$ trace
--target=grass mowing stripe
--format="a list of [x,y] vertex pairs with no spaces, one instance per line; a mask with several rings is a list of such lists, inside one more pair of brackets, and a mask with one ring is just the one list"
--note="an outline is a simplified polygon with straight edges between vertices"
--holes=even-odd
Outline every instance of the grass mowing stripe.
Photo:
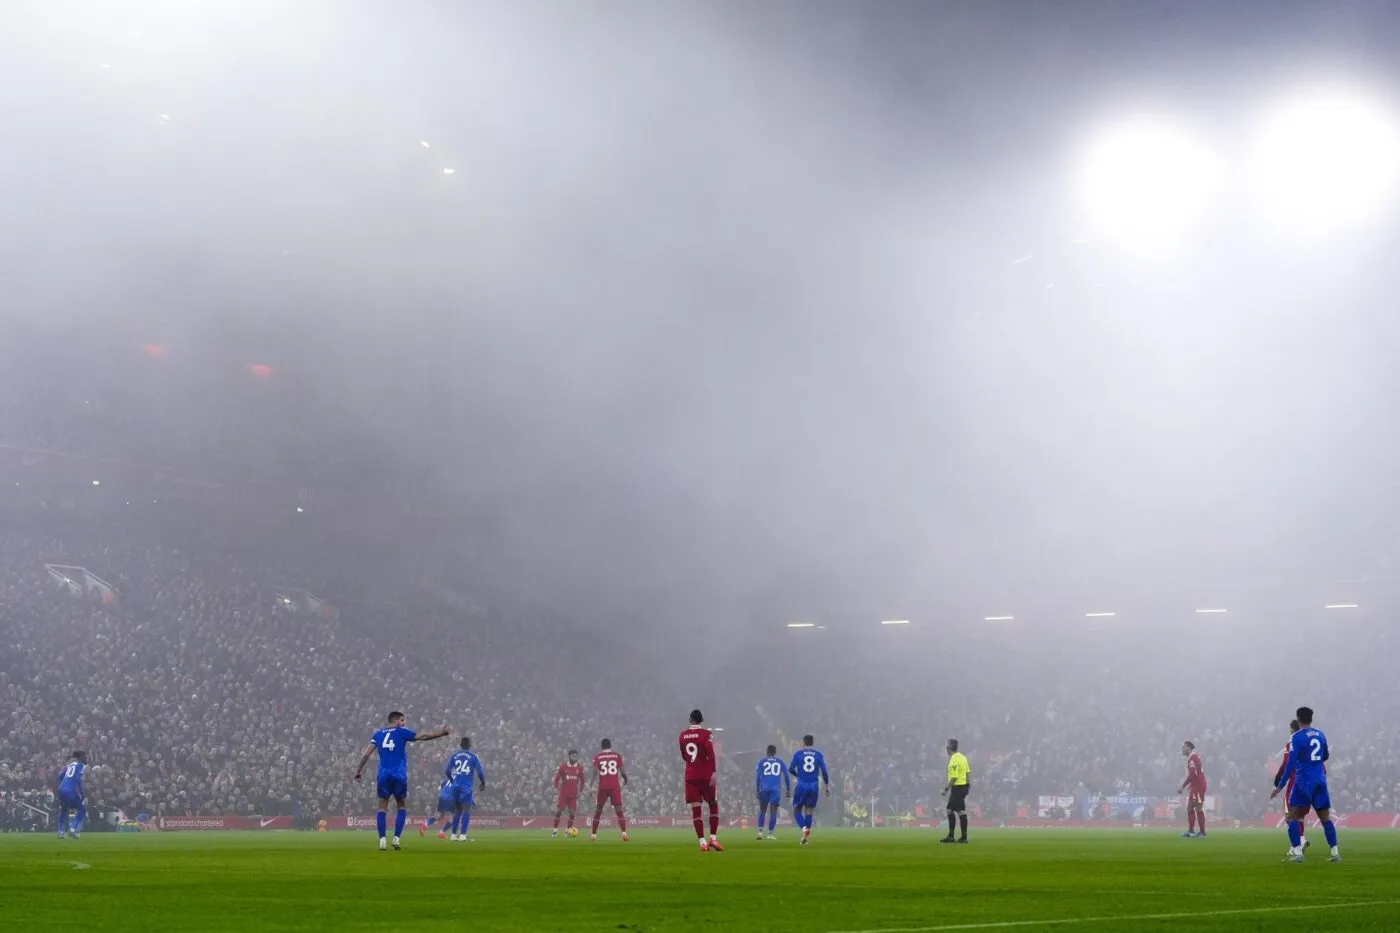
[[952,931],[1100,923],[1189,919],[1199,919],[1225,916],[1357,908],[1400,905],[1400,900],[1371,901],[1229,909],[1205,911],[1086,917],[984,922],[912,927],[882,928],[851,931],[832,931],[832,933],[942,933]]
[[[89,933],[143,933],[161,929],[189,933],[381,933],[388,926],[417,933],[460,933],[464,924],[484,933],[749,933],[808,933],[825,930],[993,931],[1081,926],[1086,933],[1136,933],[1190,926],[1197,933],[1252,933],[1283,920],[1281,889],[1326,892],[1298,899],[1311,906],[1304,925],[1334,933],[1396,933],[1400,906],[1376,902],[1400,870],[1400,832],[1349,833],[1347,864],[1280,865],[1274,833],[1223,832],[1206,846],[1163,832],[982,833],[975,847],[938,846],[930,833],[825,830],[820,844],[804,848],[732,837],[724,855],[700,854],[684,832],[649,830],[634,834],[630,844],[580,843],[506,831],[485,833],[474,847],[413,838],[400,853],[380,853],[373,833],[161,833],[92,835],[76,847],[39,836],[0,834],[0,904],[14,929],[82,929]],[[92,870],[73,870],[78,859]]]

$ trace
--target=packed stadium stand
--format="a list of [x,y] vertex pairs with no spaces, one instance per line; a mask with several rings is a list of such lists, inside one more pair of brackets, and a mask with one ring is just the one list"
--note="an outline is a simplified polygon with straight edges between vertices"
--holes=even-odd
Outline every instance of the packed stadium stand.
[[[389,709],[404,709],[423,729],[445,723],[474,738],[492,781],[482,805],[494,812],[536,813],[553,802],[549,780],[568,747],[592,750],[601,736],[610,736],[629,759],[632,810],[664,809],[672,784],[668,708],[679,709],[621,644],[527,622],[486,619],[444,604],[425,589],[415,601],[362,602],[344,611],[290,588],[269,587],[254,573],[225,564],[216,575],[187,554],[156,544],[13,534],[4,537],[4,604],[0,616],[0,689],[6,721],[0,732],[0,784],[9,794],[42,795],[69,749],[85,745],[93,763],[90,797],[132,812],[329,815],[366,812],[373,787],[349,781],[357,754]],[[426,808],[436,799],[436,780],[452,746],[445,741],[417,749],[412,796]],[[82,568],[120,594],[110,599],[69,570],[82,593],[56,579],[48,564]],[[621,693],[608,687],[625,677],[630,689]]]
[[[608,735],[629,760],[628,808],[634,813],[677,813],[676,719],[690,705],[651,662],[610,637],[443,601],[433,589],[385,580],[345,606],[285,584],[286,556],[272,569],[202,545],[173,548],[140,523],[40,510],[13,514],[0,541],[0,711],[1,819],[16,827],[44,807],[55,770],[73,746],[89,751],[93,801],[129,812],[293,815],[308,818],[369,813],[371,788],[348,780],[356,755],[388,709],[404,709],[419,728],[448,723],[472,738],[492,778],[482,811],[533,816],[551,809],[550,776],[568,747],[590,752]],[[1334,800],[1341,811],[1397,809],[1400,724],[1376,715],[1390,679],[1388,641],[1382,628],[1355,616],[1337,634],[1345,652],[1308,653],[1306,623],[1293,620],[1230,635],[1226,651],[1198,632],[1147,646],[1131,635],[1078,629],[1033,633],[992,626],[965,633],[955,652],[914,630],[862,638],[836,631],[757,636],[715,674],[712,695],[727,697],[723,795],[737,810],[748,810],[752,753],[770,740],[787,749],[810,730],[833,766],[838,800],[847,812],[887,817],[935,808],[945,762],[943,740],[955,734],[972,757],[977,812],[1004,819],[1026,811],[1041,795],[1172,794],[1182,775],[1179,742],[1190,737],[1201,748],[1222,815],[1253,818],[1268,810],[1269,780],[1291,706],[1307,700],[1326,716],[1333,745]],[[449,741],[415,750],[412,792],[416,811],[430,807]]]

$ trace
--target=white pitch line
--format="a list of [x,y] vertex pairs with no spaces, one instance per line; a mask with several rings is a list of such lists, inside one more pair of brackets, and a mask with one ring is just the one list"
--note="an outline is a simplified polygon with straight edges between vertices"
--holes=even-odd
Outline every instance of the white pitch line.
[[74,868],[74,870],[84,870],[90,868],[90,864],[77,861],[71,861],[69,862]]
[[1151,920],[1173,920],[1224,916],[1355,908],[1400,905],[1400,900],[1379,900],[1280,907],[1244,908],[1207,911],[1105,916],[971,923],[913,927],[883,928],[854,931],[834,931],[834,933],[937,933],[947,931],[1004,929],[1008,928]]

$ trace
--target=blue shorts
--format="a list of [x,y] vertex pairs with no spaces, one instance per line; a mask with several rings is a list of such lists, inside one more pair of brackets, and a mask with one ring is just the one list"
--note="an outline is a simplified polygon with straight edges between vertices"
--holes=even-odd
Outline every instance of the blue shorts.
[[465,807],[474,807],[474,789],[469,787],[453,787],[453,793],[454,805]]
[[814,808],[818,805],[820,787],[816,784],[806,785],[799,783],[794,790],[792,802],[793,808]]
[[442,813],[451,812],[455,810],[455,801],[450,790],[446,793],[440,795],[437,806],[438,813]]
[[63,794],[59,794],[57,798],[57,807],[61,810],[76,810],[84,807],[84,800],[81,795]]
[[408,791],[406,775],[387,775],[382,773],[378,776],[377,785],[377,797],[382,800],[391,798],[401,799],[406,798]]
[[1295,784],[1289,797],[1288,804],[1290,808],[1322,810],[1330,809],[1330,799],[1327,781],[1324,780],[1309,784],[1299,782]]
[[782,797],[780,789],[770,789],[768,790],[760,790],[758,794],[758,799],[760,806],[764,807],[779,808]]

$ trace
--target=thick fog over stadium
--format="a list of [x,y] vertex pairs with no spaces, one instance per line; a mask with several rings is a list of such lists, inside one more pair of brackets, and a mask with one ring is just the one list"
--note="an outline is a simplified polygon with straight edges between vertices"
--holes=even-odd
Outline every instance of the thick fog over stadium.
[[[773,737],[816,730],[855,814],[926,807],[948,733],[960,733],[991,804],[1014,814],[1024,798],[1174,787],[1181,739],[1199,739],[1236,819],[1263,813],[1264,765],[1297,703],[1353,720],[1334,740],[1355,777],[1340,807],[1395,810],[1400,745],[1393,702],[1375,700],[1397,607],[1394,255],[1400,149],[1394,3],[699,2],[695,3],[33,2],[0,7],[0,327],[0,508],[7,514],[4,666],[12,786],[29,787],[80,721],[93,760],[112,768],[112,803],[193,812],[370,812],[341,772],[389,708],[471,729],[508,812],[524,816],[565,746],[610,730],[635,766],[641,812],[664,812],[682,715],[702,704],[747,755]],[[119,738],[129,696],[146,717],[161,709],[192,751],[161,751],[153,735]],[[250,723],[286,731],[272,748],[229,753],[246,702]],[[809,676],[814,706],[843,710],[830,724],[803,722],[787,694]],[[301,790],[263,800],[248,785],[270,768]],[[112,599],[99,614],[71,606],[65,582]],[[601,680],[631,685],[588,711],[558,707],[593,697]],[[1280,690],[1278,667],[1307,660],[1308,682]],[[52,685],[92,680],[69,710]],[[1178,708],[1182,683],[1214,691]],[[1341,633],[1342,653],[1315,642],[1318,630]],[[422,678],[381,670],[388,652]],[[457,667],[455,694],[432,679]]]

